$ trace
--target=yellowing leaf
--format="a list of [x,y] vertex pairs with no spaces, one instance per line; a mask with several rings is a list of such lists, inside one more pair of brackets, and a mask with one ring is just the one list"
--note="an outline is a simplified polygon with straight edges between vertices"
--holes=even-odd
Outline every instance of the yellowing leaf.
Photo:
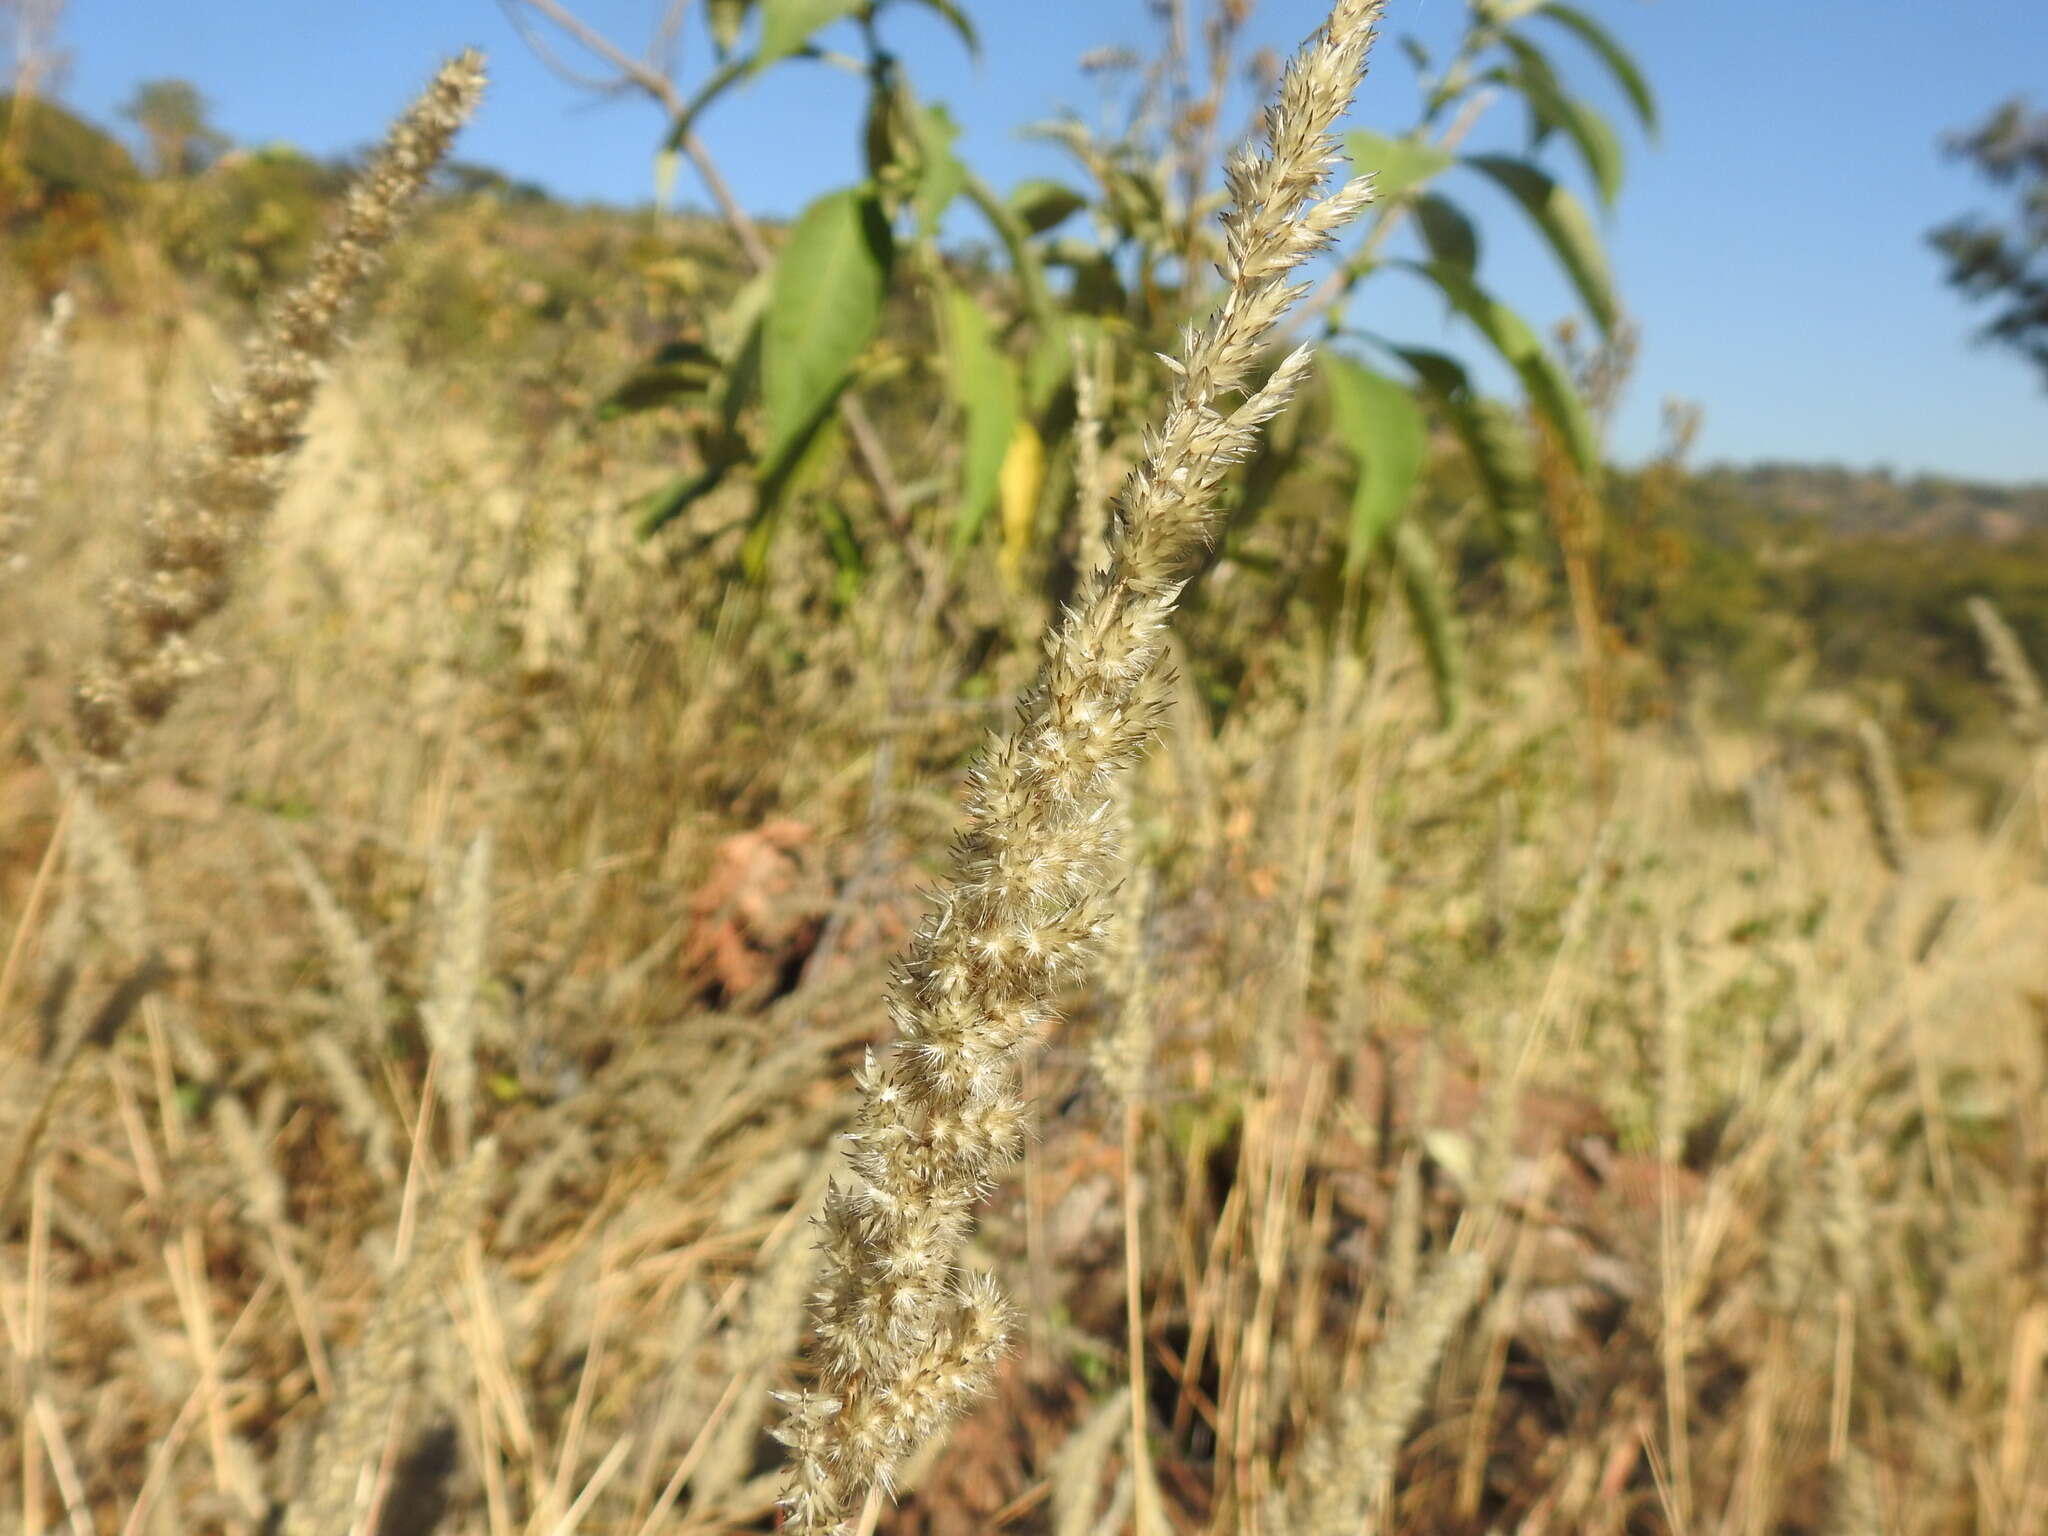
[[1006,584],[1013,590],[1022,586],[1024,561],[1032,544],[1037,505],[1045,474],[1045,451],[1041,438],[1030,420],[1020,418],[1015,424],[999,473],[999,499],[1002,533],[999,569]]
[[1002,470],[1018,416],[1018,388],[1014,367],[999,348],[990,320],[974,297],[949,285],[943,293],[949,386],[964,427],[960,498],[952,531],[955,552],[969,548],[979,535],[990,506],[998,500]]

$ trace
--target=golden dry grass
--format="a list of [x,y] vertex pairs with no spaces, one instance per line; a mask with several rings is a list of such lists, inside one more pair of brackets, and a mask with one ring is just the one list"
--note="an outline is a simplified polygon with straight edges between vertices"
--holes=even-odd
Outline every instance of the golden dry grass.
[[[87,311],[41,459],[42,498],[0,626],[1,1165],[21,1168],[0,1226],[0,1531],[341,1531],[515,1533],[769,1530],[782,1476],[769,1391],[794,1391],[816,1261],[811,1230],[865,1049],[888,1036],[883,986],[960,819],[961,765],[1032,677],[1037,606],[970,566],[945,627],[916,602],[917,572],[884,554],[850,597],[815,547],[785,539],[757,586],[726,579],[742,532],[715,496],[674,541],[634,542],[626,502],[665,466],[653,436],[518,414],[458,366],[423,366],[370,332],[329,378],[267,536],[207,642],[223,661],[143,743],[131,778],[87,801],[37,751],[62,730],[67,682],[97,645],[96,593],[133,559],[134,522],[233,354],[174,290],[176,334]],[[2048,996],[2048,812],[2032,747],[2004,748],[2012,789],[1988,820],[1910,771],[1873,839],[1841,701],[1797,701],[1836,728],[1834,756],[1704,724],[1618,727],[1590,784],[1578,668],[1548,620],[1477,621],[1478,694],[1464,726],[1440,732],[1423,660],[1397,626],[1334,653],[1309,614],[1233,630],[1245,574],[1222,566],[1164,706],[1170,736],[1135,777],[1129,937],[1116,990],[1066,989],[1067,1020],[1025,1069],[1036,1122],[1021,1165],[994,1188],[965,1262],[1002,1280],[1024,1322],[989,1402],[904,1467],[890,1531],[2036,1532],[2048,1525]],[[594,389],[632,354],[623,326],[577,336],[566,389]],[[1137,991],[1150,1029],[1110,1086],[1092,1063]],[[1226,645],[1246,678],[1217,713],[1190,680]]]

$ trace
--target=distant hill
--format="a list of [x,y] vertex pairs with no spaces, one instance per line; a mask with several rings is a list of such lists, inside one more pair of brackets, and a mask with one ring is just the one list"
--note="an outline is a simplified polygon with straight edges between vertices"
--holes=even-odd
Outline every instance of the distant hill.
[[1972,538],[2000,544],[2048,527],[2048,482],[2006,486],[1934,476],[1899,477],[1886,470],[1856,470],[1838,466],[1769,462],[1746,466],[1716,466],[1698,473],[1699,486],[1751,507],[1776,521],[1813,521],[1835,534],[1902,538]]
[[0,136],[10,136],[21,166],[46,193],[73,195],[88,194],[112,203],[132,191],[140,180],[137,168],[125,147],[111,134],[56,103],[39,98],[31,103],[20,128],[13,122],[19,104],[14,96],[0,93]]

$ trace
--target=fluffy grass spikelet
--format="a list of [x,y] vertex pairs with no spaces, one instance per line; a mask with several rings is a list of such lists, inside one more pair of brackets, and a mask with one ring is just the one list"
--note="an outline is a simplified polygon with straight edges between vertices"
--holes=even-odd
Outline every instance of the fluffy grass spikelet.
[[2039,679],[2019,639],[1995,604],[1983,596],[1972,596],[1965,605],[1985,652],[1986,662],[2005,705],[2013,729],[2025,742],[2039,742],[2048,732],[2048,713]]
[[1455,1329],[1479,1298],[1487,1277],[1486,1259],[1474,1251],[1443,1259],[1421,1284],[1410,1304],[1395,1318],[1374,1353],[1365,1382],[1305,1448],[1286,1495],[1267,1522],[1268,1528],[1319,1536],[1343,1536],[1368,1528],[1378,1491],[1427,1398],[1430,1382]]
[[17,362],[4,400],[0,400],[0,577],[18,569],[23,559],[17,547],[29,510],[41,492],[35,460],[63,368],[67,336],[75,308],[69,294],[59,293],[52,302],[47,316]]
[[1371,198],[1365,178],[1318,200],[1337,157],[1330,133],[1363,76],[1379,0],[1344,0],[1292,63],[1266,125],[1266,150],[1232,159],[1220,306],[1182,339],[1163,423],[1151,433],[1118,498],[1107,560],[1049,636],[1045,663],[1010,735],[994,742],[969,780],[965,826],[948,879],[900,967],[889,997],[900,1040],[887,1058],[871,1057],[858,1079],[863,1100],[850,1139],[851,1180],[827,1192],[815,1355],[817,1389],[794,1399],[781,1433],[794,1454],[784,1502],[790,1528],[803,1534],[833,1531],[866,1492],[886,1487],[908,1454],[983,1392],[1011,1332],[1010,1309],[992,1282],[956,1269],[976,1205],[1023,1148],[1026,1110],[1014,1083],[1015,1058],[1054,1020],[1057,993],[1080,975],[1104,934],[1117,851],[1111,787],[1157,734],[1160,701],[1149,684],[1190,565],[1213,537],[1216,488],[1290,398],[1310,360],[1300,348],[1254,388],[1251,374],[1280,317],[1301,293],[1288,277]]
[[283,1518],[283,1536],[347,1536],[364,1529],[363,1516],[372,1494],[377,1467],[395,1433],[408,1389],[413,1385],[438,1314],[440,1292],[482,1214],[496,1168],[496,1143],[483,1141],[438,1192],[409,1252],[391,1277],[340,1372],[337,1398],[329,1405],[311,1447],[304,1489]]
[[102,771],[124,763],[142,731],[165,715],[205,663],[189,637],[198,624],[220,611],[231,595],[233,558],[273,509],[318,390],[323,364],[337,350],[347,306],[378,263],[414,201],[478,102],[484,81],[481,56],[468,51],[445,65],[419,99],[395,122],[380,150],[348,190],[339,222],[314,258],[310,275],[281,301],[245,355],[238,385],[218,403],[207,440],[181,466],[145,521],[142,572],[118,581],[110,595],[105,653],[74,689],[73,713],[80,746]]
[[1904,873],[1911,859],[1912,845],[1904,794],[1890,738],[1881,725],[1866,716],[1857,725],[1860,779],[1874,842],[1882,860],[1894,873]]

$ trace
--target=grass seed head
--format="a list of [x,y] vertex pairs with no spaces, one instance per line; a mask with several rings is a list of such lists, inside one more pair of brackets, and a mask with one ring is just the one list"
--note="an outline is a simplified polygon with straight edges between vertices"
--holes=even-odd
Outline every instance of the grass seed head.
[[828,1196],[816,1354],[818,1390],[797,1400],[783,1434],[794,1453],[784,1506],[793,1530],[825,1533],[988,1385],[1009,1333],[1008,1309],[991,1282],[955,1270],[976,1206],[1023,1147],[1024,1107],[1013,1084],[1013,1061],[1055,1014],[1058,992],[1083,973],[1105,931],[1116,845],[1111,788],[1157,733],[1157,708],[1146,690],[1186,577],[1214,535],[1217,488],[1295,391],[1309,360],[1299,349],[1254,388],[1251,373],[1299,290],[1290,278],[1371,196],[1364,179],[1322,196],[1338,152],[1330,135],[1362,77],[1379,4],[1344,0],[1291,64],[1266,123],[1266,145],[1231,160],[1221,303],[1183,337],[1164,414],[1120,492],[1108,558],[1049,637],[1045,663],[1010,735],[993,743],[969,781],[965,828],[950,877],[902,963],[890,1000],[900,1046],[861,1075],[863,1101],[851,1141],[852,1179]]
[[164,716],[208,662],[191,637],[199,624],[222,610],[233,591],[233,561],[271,513],[315,399],[324,365],[339,346],[344,316],[480,98],[484,77],[480,55],[468,51],[443,67],[423,95],[394,124],[380,150],[349,189],[338,224],[314,258],[310,276],[283,299],[246,353],[238,385],[217,405],[209,435],[179,469],[145,521],[142,570],[117,582],[109,595],[104,654],[73,689],[73,714],[79,745],[102,772],[124,764],[143,730]]

